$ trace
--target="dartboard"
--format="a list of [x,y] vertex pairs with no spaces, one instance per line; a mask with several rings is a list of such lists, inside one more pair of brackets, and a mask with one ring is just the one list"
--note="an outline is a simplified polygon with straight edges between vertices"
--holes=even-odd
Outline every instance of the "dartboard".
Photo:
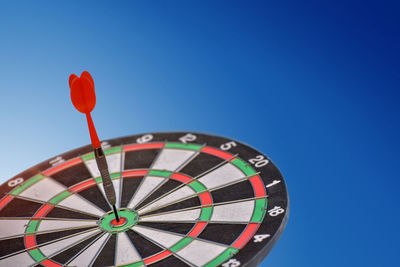
[[288,218],[288,197],[285,183],[280,172],[267,156],[246,145],[234,140],[212,135],[189,132],[171,132],[167,133],[150,133],[107,140],[102,143],[117,200],[116,205],[120,218],[118,222],[105,197],[102,180],[94,158],[92,146],[86,146],[67,152],[35,166],[10,179],[0,187],[0,266],[217,266],[232,267],[257,265],[263,260],[282,233]]

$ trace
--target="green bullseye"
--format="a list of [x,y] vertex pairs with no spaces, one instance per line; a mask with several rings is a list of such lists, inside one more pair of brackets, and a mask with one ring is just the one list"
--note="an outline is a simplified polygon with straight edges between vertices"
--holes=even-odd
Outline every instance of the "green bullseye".
[[120,221],[118,222],[116,221],[115,214],[111,211],[107,213],[100,218],[98,222],[98,224],[103,231],[111,233],[115,233],[122,232],[126,231],[132,227],[137,224],[138,218],[138,214],[134,211],[127,209],[120,209],[119,208],[118,213],[120,217]]

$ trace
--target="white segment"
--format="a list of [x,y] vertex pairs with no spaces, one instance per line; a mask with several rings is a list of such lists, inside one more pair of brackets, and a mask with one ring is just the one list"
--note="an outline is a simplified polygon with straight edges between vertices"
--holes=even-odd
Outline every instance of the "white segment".
[[198,181],[202,183],[209,189],[226,184],[233,182],[242,178],[245,177],[245,174],[241,172],[238,168],[233,165],[229,163],[228,163],[214,170],[209,173],[198,179]]
[[36,262],[31,258],[33,257],[29,256],[28,252],[23,252],[13,256],[0,260],[0,266],[28,266],[33,264]]
[[59,193],[66,190],[67,188],[54,180],[50,178],[46,177],[29,187],[20,194],[20,196],[42,201],[46,202]]
[[167,248],[171,247],[183,238],[183,236],[178,235],[159,230],[154,230],[149,228],[136,225],[136,226],[131,229],[133,230],[153,241]]
[[140,255],[138,253],[129,239],[129,238],[126,232],[122,232],[117,234],[116,260],[115,265],[119,266],[120,265],[124,265],[138,261],[141,261],[142,259]]
[[[112,154],[106,155],[106,157],[108,168],[110,175],[111,173],[120,172],[121,170],[121,153],[116,153]],[[100,177],[100,173],[95,159],[91,159],[91,160],[84,161],[86,165],[93,178]]]
[[177,254],[193,264],[197,266],[201,266],[207,263],[216,257],[228,248],[228,246],[198,240],[194,240],[182,249],[177,252]]
[[177,221],[175,222],[184,221],[193,221],[199,219],[199,217],[201,213],[201,209],[199,207],[198,209],[194,209],[190,210],[175,212],[165,214],[146,216],[140,217],[140,221]]
[[85,228],[83,227],[97,226],[96,222],[95,220],[91,221],[87,221],[67,220],[42,220],[38,228],[39,231],[44,231],[63,230],[67,230],[70,228],[81,228],[79,227]]
[[165,178],[153,176],[149,176],[145,177],[138,190],[130,201],[128,205],[128,208],[132,209],[133,208],[141,201],[146,197],[147,197],[150,192],[159,185],[165,180]]
[[237,222],[244,222],[248,223],[252,216],[254,208],[255,203],[254,199],[249,201],[247,201],[229,204],[214,206],[213,212],[212,214],[211,221],[218,222],[216,221]]
[[156,201],[140,210],[139,214],[146,213],[147,211],[154,210],[162,206],[164,206],[170,203],[172,203],[184,198],[192,195],[196,195],[195,191],[188,186],[185,186],[177,190],[172,193],[165,196]]
[[[116,206],[119,207],[120,197],[120,185],[121,179],[115,179],[117,180],[112,180],[112,181],[114,188],[116,196]],[[99,182],[98,187],[105,198],[106,200],[105,194],[104,187],[102,183],[100,183]]]
[[152,169],[174,171],[193,155],[193,154],[197,152],[191,150],[175,149],[168,148],[164,148],[161,152],[156,161],[152,167]]
[[25,232],[26,225],[28,224],[29,220],[21,220],[17,219],[19,220],[0,220],[0,239],[10,237],[10,236],[23,235]]
[[91,262],[95,260],[96,253],[98,252],[103,245],[108,239],[109,234],[104,234],[102,237],[97,240],[87,248],[67,265],[70,266],[89,266]]
[[39,247],[41,251],[42,251],[44,255],[49,256],[61,250],[67,249],[67,248],[88,238],[92,235],[96,233],[100,233],[100,230],[94,230],[87,232],[58,241],[47,245],[41,246]]
[[102,216],[105,212],[92,203],[88,201],[80,196],[76,194],[75,194],[70,195],[70,196],[58,203],[59,206],[62,206],[77,210],[81,210],[87,213],[89,213],[98,216]]

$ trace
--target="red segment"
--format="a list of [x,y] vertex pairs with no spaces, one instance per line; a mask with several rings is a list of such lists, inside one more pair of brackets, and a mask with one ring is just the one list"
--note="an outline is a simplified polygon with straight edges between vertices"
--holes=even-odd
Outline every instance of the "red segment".
[[33,217],[37,218],[46,216],[53,208],[54,207],[50,204],[47,204],[45,205],[38,210]]
[[209,192],[205,192],[200,194],[199,195],[201,202],[201,204],[204,206],[211,205],[213,203],[212,200],[211,196]]
[[188,234],[188,236],[193,237],[195,237],[199,235],[204,229],[207,224],[207,222],[198,222],[192,229]]
[[127,221],[127,219],[123,217],[121,217],[118,223],[116,219],[113,219],[111,222],[112,225],[116,226],[120,226],[126,223]]
[[254,176],[249,179],[251,183],[255,193],[255,197],[265,197],[266,195],[266,194],[265,190],[264,185],[260,177],[258,176]]
[[250,239],[251,239],[258,229],[260,225],[261,224],[255,223],[249,223],[246,228],[235,242],[231,245],[232,247],[240,249],[247,244]]
[[9,202],[13,199],[13,196],[8,195],[4,197],[0,202],[0,210]]
[[222,151],[211,147],[206,147],[208,146],[204,147],[203,147],[201,151],[202,152],[214,155],[224,159],[227,160],[231,158],[232,158],[233,155],[229,153],[225,152]]
[[151,149],[155,149],[163,147],[164,144],[162,143],[149,143],[145,144],[136,144],[132,145],[124,146],[123,150],[126,151],[140,150]]
[[144,259],[144,263],[147,265],[155,262],[167,257],[172,254],[172,252],[168,250],[166,250],[164,251],[159,253],[155,255],[148,258]]
[[41,261],[41,265],[48,267],[61,267],[63,266],[59,264],[47,259],[48,260],[46,260],[42,262]]
[[185,175],[177,173],[173,173],[170,177],[173,179],[174,179],[183,183],[187,183],[193,180],[189,177]]
[[70,160],[66,162],[60,164],[54,167],[43,172],[44,175],[49,176],[58,172],[66,168],[71,167],[78,164],[82,162],[81,158],[77,158]]
[[88,181],[87,181],[77,185],[69,189],[70,192],[79,192],[85,189],[93,186],[96,185],[96,181],[93,179]]
[[35,235],[26,235],[24,239],[25,243],[25,247],[30,250],[32,250],[37,244],[36,245]]
[[135,170],[133,171],[126,171],[122,173],[122,176],[125,178],[131,176],[143,176],[147,174],[148,170]]

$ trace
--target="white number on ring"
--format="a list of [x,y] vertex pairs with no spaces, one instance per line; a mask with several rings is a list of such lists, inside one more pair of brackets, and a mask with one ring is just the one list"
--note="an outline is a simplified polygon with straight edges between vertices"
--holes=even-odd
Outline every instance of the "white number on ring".
[[230,142],[225,143],[220,146],[221,149],[224,150],[228,150],[232,148],[232,147],[236,147],[236,143],[234,141],[230,141]]
[[137,138],[136,142],[140,144],[146,143],[152,140],[153,139],[153,135],[149,134],[142,136],[138,138]]
[[236,267],[240,266],[241,263],[238,260],[234,259],[230,259],[230,260],[226,262],[223,264],[221,265],[224,267]]
[[11,187],[13,187],[23,182],[24,180],[23,178],[19,177],[20,178],[16,178],[8,182],[8,186]]
[[254,165],[254,166],[258,168],[261,167],[262,167],[268,164],[269,162],[268,160],[263,157],[265,156],[259,155],[252,159],[249,159],[249,162]]

